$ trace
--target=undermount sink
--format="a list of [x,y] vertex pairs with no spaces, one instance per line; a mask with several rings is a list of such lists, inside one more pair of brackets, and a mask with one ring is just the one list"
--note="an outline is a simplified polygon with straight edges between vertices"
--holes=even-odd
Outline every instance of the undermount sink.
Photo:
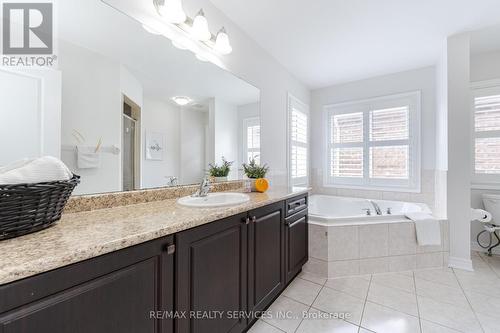
[[238,193],[222,192],[220,193],[210,193],[205,197],[196,197],[188,196],[180,198],[177,202],[181,205],[189,207],[208,208],[221,207],[238,205],[249,201],[250,200],[249,196],[243,193]]

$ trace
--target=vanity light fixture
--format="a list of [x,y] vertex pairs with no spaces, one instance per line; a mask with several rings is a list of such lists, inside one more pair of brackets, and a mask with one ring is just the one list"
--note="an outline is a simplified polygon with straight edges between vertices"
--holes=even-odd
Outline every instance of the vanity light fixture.
[[191,99],[189,97],[185,96],[176,96],[171,99],[176,103],[176,104],[180,106],[184,106],[190,103],[191,101]]
[[229,38],[226,31],[224,27],[222,27],[217,34],[215,44],[215,50],[223,55],[226,55],[231,53],[232,52],[232,48],[229,41]]
[[159,14],[166,19],[169,23],[178,24],[185,23],[187,16],[184,11],[182,5],[182,0],[153,0]]
[[208,26],[208,22],[203,11],[203,9],[200,9],[194,19],[193,24],[191,28],[191,33],[193,37],[201,41],[206,41],[210,40],[212,36],[209,30]]
[[163,35],[170,39],[175,47],[183,50],[188,49],[197,55],[200,52],[212,55],[213,52],[214,57],[207,57],[202,54],[199,58],[213,62],[220,63],[216,56],[230,54],[232,51],[228,35],[224,27],[220,29],[216,36],[213,36],[209,29],[207,18],[205,16],[203,9],[199,10],[194,19],[186,15],[182,6],[182,0],[152,0],[158,14],[164,19],[162,24],[168,23],[172,25],[174,33],[162,33],[163,29],[152,28],[150,24],[143,25],[144,29],[151,33]]

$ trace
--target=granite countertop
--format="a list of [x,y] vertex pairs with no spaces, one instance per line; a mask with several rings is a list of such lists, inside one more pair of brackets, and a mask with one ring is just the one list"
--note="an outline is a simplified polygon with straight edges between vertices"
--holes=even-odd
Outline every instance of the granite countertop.
[[205,209],[184,207],[177,204],[176,199],[172,199],[85,212],[65,214],[57,224],[42,231],[12,239],[0,241],[0,285],[31,276],[118,250],[188,229],[256,208],[260,207],[308,192],[308,188],[274,188],[265,193],[249,193],[250,201],[244,204],[223,208],[217,208]]

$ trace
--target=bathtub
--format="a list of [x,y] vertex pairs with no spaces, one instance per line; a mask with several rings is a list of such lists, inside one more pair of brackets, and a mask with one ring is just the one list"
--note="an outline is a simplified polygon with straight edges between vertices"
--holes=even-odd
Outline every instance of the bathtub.
[[[405,213],[414,212],[423,212],[432,213],[426,204],[394,201],[378,200],[373,200],[358,198],[341,197],[324,195],[311,195],[309,199],[309,218],[311,223],[322,225],[342,225],[380,223],[392,223],[410,221],[406,218]],[[382,215],[377,215],[375,205],[381,208]]]
[[[442,267],[447,265],[449,250],[449,224],[447,220],[440,221],[442,245],[438,246],[419,246],[416,239],[415,224],[404,215],[409,212],[431,212],[428,206],[420,203],[380,200],[374,200],[323,195],[310,195],[309,200],[309,260],[302,270],[322,277],[331,278],[346,276],[405,271],[428,268]],[[380,207],[381,215],[377,215],[375,205]],[[368,208],[372,215],[367,215]]]

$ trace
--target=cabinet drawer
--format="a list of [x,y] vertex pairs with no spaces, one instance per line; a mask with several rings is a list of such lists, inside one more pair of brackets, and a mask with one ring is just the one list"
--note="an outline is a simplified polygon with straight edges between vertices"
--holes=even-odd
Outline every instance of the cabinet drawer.
[[300,271],[302,267],[308,259],[308,210],[303,210],[285,220],[286,240],[287,255],[286,258],[286,280],[288,284]]
[[308,198],[306,194],[305,196],[297,197],[290,199],[289,198],[286,202],[286,216],[288,217],[294,214],[307,208],[308,206]]

